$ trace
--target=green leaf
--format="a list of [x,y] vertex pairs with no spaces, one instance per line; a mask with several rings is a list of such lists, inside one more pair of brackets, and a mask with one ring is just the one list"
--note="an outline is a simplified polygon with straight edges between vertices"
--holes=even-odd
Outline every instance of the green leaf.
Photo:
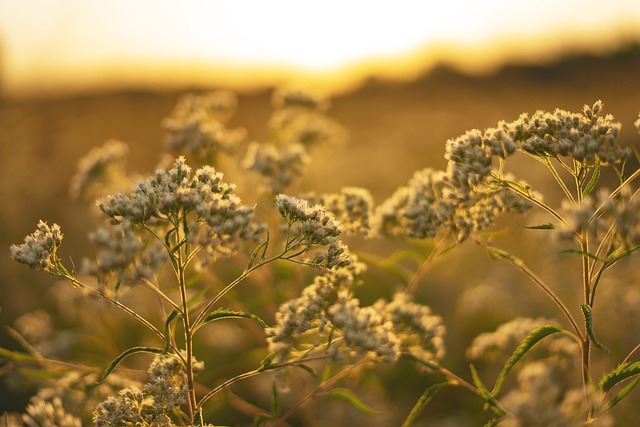
[[117,281],[114,288],[115,295],[117,296],[118,292],[122,282],[121,277],[118,277]]
[[165,353],[164,349],[149,347],[138,346],[129,349],[125,351],[116,358],[105,370],[98,380],[97,379],[97,384],[101,384],[105,381],[108,376],[125,358],[133,354],[138,353],[144,352],[149,353],[160,354]]
[[636,361],[637,362],[628,362],[620,365],[607,374],[601,379],[599,384],[602,391],[606,392],[618,383],[634,376],[640,374],[640,362]]
[[595,166],[593,173],[590,180],[587,185],[583,190],[582,195],[583,198],[585,198],[591,193],[598,181],[600,176],[601,169],[599,160],[597,160]]
[[354,394],[351,390],[343,388],[336,388],[331,390],[327,393],[331,396],[337,398],[344,400],[351,404],[351,405],[362,413],[366,415],[376,415],[382,413],[365,404],[355,393]]
[[608,411],[612,408],[627,395],[631,392],[640,381],[640,377],[637,377],[630,383],[619,392],[607,403],[606,408]]
[[495,427],[500,422],[501,418],[500,417],[496,417],[485,423],[483,427]]
[[587,304],[581,304],[581,308],[585,319],[585,324],[587,333],[593,344],[597,347],[603,350],[608,352],[609,350],[597,340],[593,331],[592,318],[592,308]]
[[278,350],[267,355],[260,363],[261,366],[259,370],[262,371],[269,369],[273,367],[272,363],[276,356],[280,353]]
[[500,391],[507,375],[513,367],[534,345],[544,338],[552,334],[563,331],[560,328],[554,325],[547,325],[535,329],[528,334],[520,343],[517,347],[514,352],[508,360],[497,378],[496,383],[491,394],[492,397],[496,397]]
[[605,270],[611,267],[621,259],[629,255],[635,251],[640,247],[640,243],[636,243],[613,252],[617,255],[611,257],[607,259],[605,265]]
[[417,417],[431,400],[434,395],[442,388],[451,384],[448,382],[444,382],[435,384],[427,388],[420,398],[418,399],[407,417],[404,421],[401,427],[409,427],[410,425]]
[[576,254],[581,256],[585,256],[592,259],[596,261],[602,261],[602,260],[593,254],[579,250],[575,249],[568,249],[560,251],[561,254]]
[[4,348],[0,347],[0,357],[17,362],[21,363],[28,362],[36,362],[37,360],[35,357],[27,353],[9,350]]
[[261,318],[253,314],[240,311],[236,311],[228,309],[220,308],[210,313],[204,318],[200,324],[196,326],[195,330],[199,329],[202,326],[207,323],[222,319],[231,318],[244,318],[253,320],[260,324],[263,328],[267,328],[268,326]]
[[259,258],[259,264],[265,259],[269,243],[269,234],[267,229],[267,237],[265,241],[256,247],[251,256],[246,270],[250,270],[252,268],[259,253],[262,251]]
[[165,352],[168,352],[170,348],[171,343],[170,338],[170,325],[172,321],[178,317],[181,317],[179,312],[177,310],[173,310],[169,315],[166,320],[165,323],[164,333],[166,341]]
[[209,288],[205,287],[188,300],[187,304],[188,308],[193,309],[196,304],[201,301],[204,296],[209,292]]
[[319,377],[319,375],[317,371],[309,366],[305,364],[296,364],[292,366],[302,369],[307,372],[313,377],[316,379],[320,378]]
[[277,381],[273,381],[272,387],[273,403],[273,417],[275,418],[280,416],[281,409],[280,400],[277,383]]
[[495,401],[494,400],[493,396],[490,394],[480,378],[476,368],[473,364],[470,364],[470,368],[473,382],[476,388],[480,393],[487,403]]
[[556,228],[554,224],[550,223],[545,223],[547,224],[542,224],[534,226],[527,226],[524,228],[531,229],[535,229],[540,230],[540,229],[544,230],[548,230],[555,229]]

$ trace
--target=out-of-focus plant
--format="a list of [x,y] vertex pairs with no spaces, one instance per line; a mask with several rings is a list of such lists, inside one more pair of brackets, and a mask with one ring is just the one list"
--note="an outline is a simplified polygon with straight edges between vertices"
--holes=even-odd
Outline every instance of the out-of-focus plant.
[[[169,149],[188,152],[205,164],[193,171],[180,156],[128,190],[104,197],[98,205],[108,221],[89,236],[98,249],[78,270],[59,256],[63,236],[59,226],[40,222],[35,232],[10,249],[12,258],[70,284],[126,313],[155,337],[157,345],[137,345],[124,350],[104,371],[45,359],[27,343],[28,333],[13,332],[31,352],[1,352],[11,363],[38,362],[46,368],[63,368],[67,375],[35,396],[21,420],[28,424],[80,425],[83,414],[60,398],[69,391],[101,386],[92,398],[100,397],[90,410],[96,426],[135,425],[146,426],[203,425],[216,421],[205,413],[205,404],[237,382],[268,372],[276,372],[272,410],[254,411],[254,425],[281,425],[308,400],[329,390],[370,416],[375,412],[351,391],[333,385],[361,368],[406,360],[442,379],[430,384],[401,423],[410,426],[443,387],[460,387],[484,402],[490,425],[576,425],[582,423],[611,424],[610,409],[631,392],[639,380],[640,362],[633,361],[640,345],[595,382],[590,361],[593,346],[606,350],[598,336],[593,310],[603,278],[616,263],[640,247],[639,201],[635,182],[640,172],[624,170],[630,151],[616,144],[620,127],[598,102],[576,114],[561,110],[526,115],[484,131],[473,130],[446,143],[447,170],[424,169],[377,207],[367,189],[345,187],[336,194],[282,195],[309,162],[308,147],[342,139],[345,131],[325,114],[330,102],[323,96],[297,89],[283,89],[273,95],[274,113],[269,123],[273,142],[248,144],[241,165],[262,175],[274,197],[279,226],[270,218],[270,230],[257,219],[254,207],[243,205],[234,188],[213,165],[220,154],[239,154],[246,140],[245,130],[225,128],[236,107],[236,97],[227,91],[183,97],[164,124]],[[436,260],[466,242],[473,242],[520,271],[551,300],[564,322],[519,317],[475,338],[467,352],[470,374],[455,373],[446,367],[445,326],[442,317],[416,301],[420,283]],[[488,228],[504,213],[520,213],[539,208],[549,220],[527,228],[551,232],[550,246],[567,241],[581,268],[581,301],[565,301],[520,258],[497,246]],[[201,328],[226,318],[252,319],[263,330],[266,357],[255,369],[203,385],[197,380],[204,367],[195,350]],[[318,273],[300,293],[279,304],[271,325],[252,311],[225,308],[224,304],[255,271],[282,261],[312,267]],[[109,180],[122,187],[130,181],[122,166],[124,146],[113,141],[82,160],[71,190],[76,197],[95,193]],[[362,249],[359,259],[338,236],[359,235],[373,240],[403,236],[409,246],[428,240],[431,250],[416,270],[404,275],[402,256],[416,256],[412,249],[382,260]],[[532,159],[548,171],[565,198],[558,207],[545,202],[542,194],[507,171],[510,159],[517,155]],[[356,295],[367,266],[360,259],[402,276],[405,284],[390,297],[365,306]],[[280,391],[292,366],[318,377],[317,387],[284,412],[280,406]],[[121,294],[140,284],[158,299],[156,323],[144,312],[126,304]],[[115,371],[131,354],[154,354],[144,381],[123,380]],[[244,257],[247,265],[219,289],[204,281],[202,271],[215,271],[225,260]],[[504,352],[510,353],[490,390],[476,366],[479,361],[495,361]],[[601,188],[606,171],[612,171],[617,184],[611,192]],[[576,385],[565,372],[579,372]],[[73,379],[74,387],[59,387]],[[515,382],[507,379],[515,371]]]

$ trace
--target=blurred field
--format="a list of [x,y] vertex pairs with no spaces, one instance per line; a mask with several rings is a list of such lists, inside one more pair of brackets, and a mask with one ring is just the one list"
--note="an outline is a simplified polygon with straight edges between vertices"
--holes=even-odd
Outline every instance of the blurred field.
[[[415,171],[428,166],[444,168],[444,142],[470,129],[492,127],[501,119],[513,120],[521,113],[559,108],[575,111],[602,98],[606,110],[624,125],[620,143],[639,148],[640,137],[633,126],[640,110],[640,46],[630,46],[607,56],[597,57],[578,55],[567,57],[556,63],[538,66],[512,65],[488,76],[467,76],[442,66],[413,82],[399,83],[371,80],[353,92],[334,98],[329,114],[345,126],[350,135],[350,143],[317,154],[301,186],[306,191],[330,192],[347,185],[369,187],[378,203],[408,180]],[[52,281],[46,274],[32,272],[8,258],[8,247],[33,231],[39,218],[60,224],[65,234],[65,255],[81,258],[89,221],[85,204],[69,200],[68,186],[77,160],[92,148],[113,137],[130,144],[129,170],[144,174],[151,172],[164,148],[161,121],[171,110],[180,93],[128,91],[46,99],[0,99],[0,246],[5,253],[0,259],[0,326],[10,325],[23,312],[48,306],[42,298]],[[470,260],[464,252],[445,267],[437,270],[423,294],[435,311],[445,315],[450,339],[458,334],[462,342],[447,343],[454,363],[461,363],[462,349],[482,325],[466,328],[450,321],[460,312],[453,302],[462,296],[463,288],[446,286],[457,259]],[[251,139],[262,141],[268,138],[266,125],[270,112],[270,89],[259,92],[239,94],[239,110],[231,125],[247,127]],[[476,267],[456,276],[456,282],[477,284],[477,280],[510,273],[493,273],[491,264]],[[7,395],[0,378],[0,410],[17,409],[22,402]],[[524,315],[542,315],[534,291],[530,305],[524,308]],[[519,313],[500,313],[490,307],[486,312],[495,316],[486,323],[504,320]],[[17,347],[3,330],[0,334],[0,346]],[[535,175],[525,169],[518,173],[535,182]],[[546,256],[543,249],[533,249],[531,256]],[[640,403],[637,391],[626,404]],[[250,196],[250,189],[239,189],[240,194]],[[640,337],[636,324],[630,335]],[[462,250],[477,253],[477,247]],[[519,249],[522,242],[516,241],[513,247]],[[231,182],[236,172],[229,170]]]

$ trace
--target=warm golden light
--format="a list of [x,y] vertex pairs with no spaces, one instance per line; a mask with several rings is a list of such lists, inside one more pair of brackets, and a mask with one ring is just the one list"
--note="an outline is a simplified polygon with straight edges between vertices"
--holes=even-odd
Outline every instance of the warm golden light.
[[640,7],[635,0],[613,0],[608,2],[543,0],[533,3],[493,0],[478,2],[455,0],[444,2],[409,1],[397,3],[331,0],[319,3],[292,1],[217,1],[195,0],[184,2],[148,0],[115,0],[99,4],[77,0],[5,2],[0,8],[0,47],[3,85],[6,92],[44,91],[116,85],[185,85],[208,84],[230,85],[238,88],[272,84],[293,78],[306,80],[336,89],[343,88],[371,74],[395,78],[408,78],[439,61],[474,71],[490,69],[506,59],[533,60],[554,55],[571,48],[594,50],[604,49],[624,38],[640,39]]

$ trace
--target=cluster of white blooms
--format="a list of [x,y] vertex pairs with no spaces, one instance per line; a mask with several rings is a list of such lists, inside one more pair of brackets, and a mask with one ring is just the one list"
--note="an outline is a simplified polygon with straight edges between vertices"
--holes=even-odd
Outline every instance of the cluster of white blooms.
[[[487,179],[474,187],[474,192],[468,192],[468,185],[464,183],[462,192],[452,184],[447,173],[427,168],[415,173],[407,185],[399,188],[392,196],[376,208],[372,229],[373,233],[400,235],[415,238],[433,237],[441,230],[449,230],[455,233],[459,241],[465,240],[470,233],[490,226],[498,215],[507,212],[523,212],[533,205],[521,197]],[[504,178],[514,180],[510,176]]]
[[592,420],[592,411],[600,403],[601,395],[592,389],[585,400],[584,390],[575,388],[565,388],[561,376],[554,365],[540,361],[536,361],[526,364],[519,373],[517,380],[518,388],[506,395],[501,401],[509,413],[497,424],[502,427],[525,427],[572,426],[592,424],[604,427],[614,426],[613,419],[609,413]]
[[603,115],[603,101],[598,101],[592,106],[585,105],[581,113],[574,113],[559,109],[551,113],[539,111],[532,115],[522,114],[518,119],[507,126],[510,136],[517,141],[521,149],[534,155],[555,157],[559,156],[568,157],[580,162],[594,163],[596,156],[604,164],[618,163],[626,159],[630,154],[630,150],[617,145],[616,141],[621,127],[620,123],[614,122],[612,115]]
[[393,297],[392,301],[388,302],[381,300],[371,306],[393,325],[393,331],[399,339],[400,346],[403,352],[427,361],[442,360],[445,355],[445,348],[444,337],[446,330],[441,317],[432,313],[430,307],[413,302],[411,296],[402,292],[398,292]]
[[310,263],[329,269],[348,265],[354,261],[346,245],[336,238],[342,231],[341,225],[332,214],[319,204],[311,206],[306,200],[279,193],[276,197],[276,205],[280,213],[288,224],[291,242],[296,245],[321,245],[327,248],[318,252]]
[[296,87],[285,87],[274,91],[272,102],[275,109],[269,122],[269,126],[278,142],[285,145],[295,143],[299,143],[308,146],[317,144],[338,143],[346,139],[345,132],[339,124],[325,114],[330,105],[330,101],[322,93]]
[[452,202],[447,196],[449,189],[443,180],[445,173],[430,168],[426,168],[415,173],[406,186],[401,187],[388,199],[376,208],[372,229],[373,233],[396,234],[416,238],[434,237],[438,229],[448,220],[452,217],[454,209]]
[[289,300],[281,305],[275,317],[275,326],[266,330],[269,348],[271,352],[278,352],[276,363],[286,361],[295,349],[298,336],[309,330],[317,328],[323,333],[329,329],[324,327],[329,323],[327,310],[336,300],[338,291],[351,289],[357,278],[366,268],[364,264],[356,261],[349,265],[326,270],[320,275],[315,277],[313,283],[304,288],[300,297]]
[[99,204],[100,208],[117,223],[127,221],[133,224],[163,223],[191,213],[195,218],[190,225],[193,231],[189,237],[202,246],[213,256],[230,254],[235,250],[240,240],[254,240],[265,229],[252,222],[254,211],[252,207],[242,205],[240,199],[234,193],[234,186],[222,181],[223,175],[210,166],[205,166],[199,169],[192,175],[191,170],[182,156],[175,161],[173,168],[156,171],[155,177],[138,182],[131,194],[120,193],[110,196]]
[[310,158],[302,144],[295,143],[286,145],[280,149],[273,144],[269,143],[264,143],[252,142],[248,147],[245,157],[242,163],[244,169],[253,171],[268,179],[268,186],[271,192],[276,194],[282,191],[292,183],[294,179],[302,174],[305,166],[310,162]]
[[348,349],[354,350],[360,353],[372,353],[381,360],[389,362],[396,362],[401,355],[400,341],[394,330],[394,325],[386,319],[382,313],[375,306],[361,307],[358,299],[353,297],[347,289],[339,292],[336,302],[327,309],[332,324],[341,332]]
[[25,413],[22,417],[23,426],[32,427],[54,426],[59,427],[82,427],[82,423],[80,419],[66,412],[60,399],[56,397],[49,401],[39,400],[32,401],[27,407]]
[[116,187],[122,186],[127,182],[124,167],[129,149],[128,145],[124,142],[112,139],[101,146],[94,148],[78,162],[76,174],[71,178],[70,190],[71,196],[76,199],[87,197],[100,194],[100,190],[96,188],[101,186]]
[[356,187],[343,187],[339,193],[325,194],[321,195],[318,199],[319,204],[323,205],[327,210],[333,214],[343,227],[344,231],[349,234],[358,233],[367,234],[371,228],[371,224],[374,204],[373,199],[369,191],[365,189]]
[[557,230],[557,236],[564,240],[571,240],[580,235],[583,231],[587,231],[593,238],[602,238],[612,226],[616,237],[621,245],[629,246],[637,241],[640,231],[640,198],[625,185],[613,198],[610,191],[603,189],[587,198],[579,205],[564,201],[562,206],[566,223],[560,225]]
[[163,120],[163,125],[168,134],[166,142],[169,148],[175,150],[187,149],[196,154],[212,159],[219,152],[231,154],[246,137],[246,130],[242,128],[228,129],[224,123],[234,114],[237,106],[237,98],[233,92],[223,90],[204,94],[187,94],[182,96],[169,117]]
[[[129,386],[119,391],[117,396],[111,396],[97,406],[93,415],[93,420],[96,427],[131,425],[146,427],[174,426],[171,416],[180,410],[180,406],[186,402],[187,388],[186,375],[183,362],[175,355],[168,354],[156,356],[148,369],[150,380],[141,389],[136,386]],[[200,373],[205,366],[202,362],[194,360],[192,364],[194,373]]]
[[501,325],[493,332],[489,332],[483,333],[474,338],[470,346],[467,351],[467,357],[473,360],[489,358],[502,351],[511,351],[532,331],[538,328],[553,323],[549,320],[544,318],[531,318],[519,317]]
[[362,272],[364,266],[357,262],[348,267],[327,270],[324,275],[316,277],[313,283],[304,289],[300,297],[286,302],[282,305],[277,313],[274,327],[267,329],[268,341],[270,351],[279,353],[275,359],[276,363],[286,361],[299,354],[296,350],[304,333],[314,330],[327,340],[332,336],[331,349],[338,356],[342,354],[366,354],[382,361],[395,362],[403,352],[428,361],[441,360],[445,355],[444,339],[445,329],[440,316],[434,315],[428,307],[414,303],[409,296],[403,293],[397,294],[391,302],[380,300],[370,306],[362,307],[352,291],[355,277]]
[[49,226],[45,221],[39,221],[36,231],[30,235],[26,236],[23,243],[19,245],[11,245],[10,250],[10,255],[12,259],[27,265],[32,269],[45,270],[52,268],[56,268],[55,264],[57,257],[56,252],[61,243],[63,236],[60,227],[56,224]]
[[[156,413],[160,414],[165,413],[169,413],[181,405],[186,402],[187,388],[187,378],[183,362],[177,356],[168,354],[169,355],[159,355],[155,357],[148,370],[150,378],[149,382],[144,385],[143,390],[144,393],[151,396]],[[204,363],[194,359],[192,363],[192,369],[195,375],[204,370]]]

